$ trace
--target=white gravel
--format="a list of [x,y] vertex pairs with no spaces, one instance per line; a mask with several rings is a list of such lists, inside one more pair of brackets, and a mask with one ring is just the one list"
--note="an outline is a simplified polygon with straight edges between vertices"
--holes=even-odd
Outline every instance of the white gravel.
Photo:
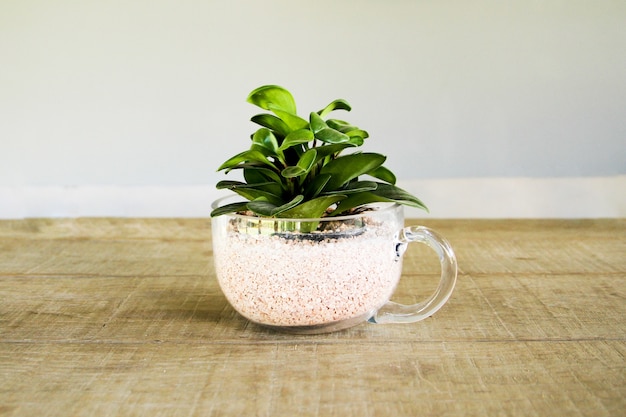
[[393,232],[382,226],[370,227],[363,234],[353,237],[320,241],[288,239],[277,236],[249,234],[230,231],[213,242],[217,276],[222,290],[233,307],[242,315],[254,322],[275,326],[310,326],[331,323],[356,317],[375,311],[388,300],[395,288],[401,273],[401,259],[397,258],[394,247]]

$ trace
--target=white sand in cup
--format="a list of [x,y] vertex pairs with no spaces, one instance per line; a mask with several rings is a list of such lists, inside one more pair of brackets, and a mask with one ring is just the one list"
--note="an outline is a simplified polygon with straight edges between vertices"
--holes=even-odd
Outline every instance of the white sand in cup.
[[303,239],[288,239],[279,236],[253,235],[231,231],[214,246],[217,276],[222,290],[229,301],[237,311],[250,320],[263,324],[278,326],[309,326],[341,321],[372,312],[387,301],[395,288],[401,272],[401,261],[396,257],[392,235],[383,227],[367,227],[365,232],[357,236],[327,239],[319,241]]

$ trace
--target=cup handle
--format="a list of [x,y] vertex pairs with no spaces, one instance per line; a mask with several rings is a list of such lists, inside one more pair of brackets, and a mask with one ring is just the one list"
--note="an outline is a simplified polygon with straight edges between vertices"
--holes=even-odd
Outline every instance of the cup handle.
[[441,266],[441,278],[437,289],[428,299],[420,303],[409,305],[400,304],[390,301],[383,305],[368,321],[372,323],[413,323],[424,319],[434,314],[447,302],[453,291],[457,276],[457,261],[450,244],[441,236],[431,229],[421,226],[404,227],[399,233],[396,242],[396,252],[398,257],[403,256],[408,244],[413,242],[417,242],[425,244],[436,252],[439,258]]

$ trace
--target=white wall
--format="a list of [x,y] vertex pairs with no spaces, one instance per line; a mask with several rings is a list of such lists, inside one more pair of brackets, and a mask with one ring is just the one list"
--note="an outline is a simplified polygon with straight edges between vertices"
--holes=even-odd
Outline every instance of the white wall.
[[[1,0],[0,13],[0,217],[86,215],[205,215],[207,197],[214,198],[213,184],[224,177],[214,171],[223,160],[244,148],[254,127],[248,120],[257,110],[244,101],[249,90],[264,83],[278,83],[292,90],[304,115],[341,96],[355,108],[346,118],[371,132],[367,148],[388,154],[389,164],[412,192],[424,197],[435,216],[462,217],[491,216],[574,217],[626,216],[626,75],[626,1],[597,0],[429,1],[321,0],[313,2],[282,0],[92,1],[78,0]],[[180,199],[180,204],[166,203],[161,211],[148,209],[163,199]],[[519,193],[521,183],[531,184],[532,194]],[[458,200],[471,189],[474,202]],[[518,199],[531,208],[520,211]],[[482,200],[488,210],[474,208]]]

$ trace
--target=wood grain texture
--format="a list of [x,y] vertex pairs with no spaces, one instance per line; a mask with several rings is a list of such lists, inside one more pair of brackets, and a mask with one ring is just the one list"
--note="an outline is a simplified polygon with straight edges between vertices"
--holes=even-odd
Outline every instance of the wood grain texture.
[[[460,271],[456,290],[448,304],[430,319],[410,325],[361,325],[341,332],[307,337],[277,333],[249,323],[232,310],[219,290],[213,271],[210,228],[208,219],[29,219],[0,222],[0,416],[93,416],[141,415],[162,416],[395,416],[520,415],[621,416],[626,408],[626,220],[407,220],[435,228],[450,240],[457,253]],[[415,302],[435,287],[438,264],[430,253],[412,244],[405,257],[403,278],[394,298],[404,302]]]

